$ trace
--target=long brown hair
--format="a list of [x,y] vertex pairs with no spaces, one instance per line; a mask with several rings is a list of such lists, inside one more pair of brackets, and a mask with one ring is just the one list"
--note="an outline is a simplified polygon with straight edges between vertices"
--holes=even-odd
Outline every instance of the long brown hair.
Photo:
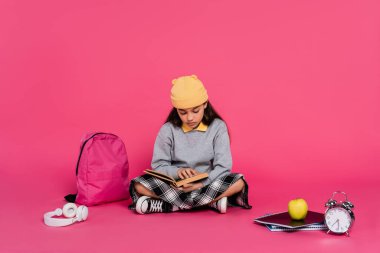
[[[222,118],[216,111],[213,107],[210,102],[207,102],[208,104],[204,111],[204,115],[202,119],[202,123],[206,125],[210,125],[213,121],[213,120],[217,118],[223,120]],[[170,122],[171,123],[175,126],[180,127],[182,126],[182,122],[178,114],[177,109],[173,107],[168,116],[166,120],[166,122]]]

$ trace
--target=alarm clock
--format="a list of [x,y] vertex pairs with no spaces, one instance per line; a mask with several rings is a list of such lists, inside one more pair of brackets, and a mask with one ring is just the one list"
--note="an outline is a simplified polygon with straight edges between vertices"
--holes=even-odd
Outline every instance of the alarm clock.
[[[349,230],[351,229],[354,222],[355,218],[354,214],[352,210],[355,206],[350,202],[348,201],[347,194],[341,191],[335,191],[332,196],[325,204],[326,209],[325,214],[325,223],[328,229],[327,233],[332,232],[336,234],[345,234],[349,237]],[[345,201],[338,201],[334,199],[336,194],[341,194],[345,196]]]

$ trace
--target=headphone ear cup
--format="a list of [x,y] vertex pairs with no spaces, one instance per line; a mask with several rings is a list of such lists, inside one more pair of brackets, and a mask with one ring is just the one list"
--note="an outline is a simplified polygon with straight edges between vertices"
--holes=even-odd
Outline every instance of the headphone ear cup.
[[84,221],[87,219],[88,215],[88,208],[86,206],[82,205],[78,207],[76,213],[76,220],[79,221],[77,222]]
[[68,218],[72,218],[76,216],[77,212],[77,206],[73,203],[68,203],[64,205],[63,210],[63,215]]

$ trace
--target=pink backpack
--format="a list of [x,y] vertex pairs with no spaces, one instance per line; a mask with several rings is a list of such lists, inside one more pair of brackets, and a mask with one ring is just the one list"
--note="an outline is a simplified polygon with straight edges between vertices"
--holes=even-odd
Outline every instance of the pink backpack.
[[126,150],[123,141],[116,135],[108,133],[88,133],[81,141],[80,148],[80,152],[76,168],[77,184],[78,194],[71,194],[64,197],[69,202],[75,202],[79,204],[88,206],[97,205],[109,202],[121,200],[129,198],[129,182],[128,180],[129,166]]

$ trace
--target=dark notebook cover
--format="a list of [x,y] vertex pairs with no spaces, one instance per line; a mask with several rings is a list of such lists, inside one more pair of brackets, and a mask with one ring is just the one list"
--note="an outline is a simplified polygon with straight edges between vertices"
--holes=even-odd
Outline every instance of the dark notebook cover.
[[304,220],[292,220],[288,213],[289,212],[284,212],[268,215],[254,219],[255,222],[267,225],[274,225],[289,228],[299,228],[308,226],[312,224],[321,223],[325,222],[324,221],[324,214],[322,213],[315,212],[311,211],[307,211],[309,212]]

